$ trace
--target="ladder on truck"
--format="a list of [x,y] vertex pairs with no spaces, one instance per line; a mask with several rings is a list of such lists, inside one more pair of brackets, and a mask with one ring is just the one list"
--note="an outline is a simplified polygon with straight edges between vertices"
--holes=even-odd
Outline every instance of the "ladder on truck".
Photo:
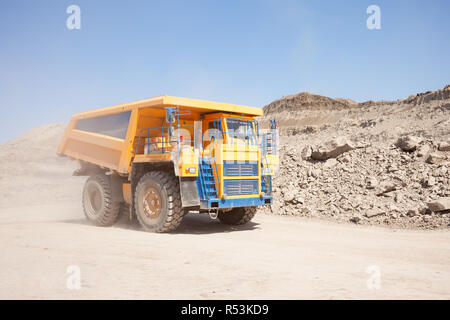
[[199,171],[201,176],[203,189],[203,198],[206,200],[213,199],[217,198],[217,192],[215,180],[213,172],[212,164],[211,159],[206,158],[202,157],[200,163],[199,168],[200,166]]

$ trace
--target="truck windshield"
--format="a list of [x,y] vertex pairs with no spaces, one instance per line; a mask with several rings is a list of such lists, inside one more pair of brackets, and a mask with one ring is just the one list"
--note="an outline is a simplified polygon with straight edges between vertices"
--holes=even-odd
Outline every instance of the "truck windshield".
[[226,122],[228,131],[228,136],[232,139],[247,140],[246,143],[251,143],[256,142],[255,125],[255,121],[253,120],[240,119],[226,118]]

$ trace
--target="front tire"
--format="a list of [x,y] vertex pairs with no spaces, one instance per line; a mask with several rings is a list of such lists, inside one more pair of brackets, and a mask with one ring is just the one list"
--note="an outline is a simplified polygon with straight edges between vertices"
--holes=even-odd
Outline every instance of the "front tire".
[[256,207],[239,207],[237,208],[233,208],[232,210],[228,211],[219,211],[218,216],[219,220],[223,223],[231,225],[240,225],[244,224],[248,222],[255,216],[256,212]]
[[84,186],[82,199],[84,212],[88,220],[97,226],[112,226],[117,220],[121,204],[120,201],[113,200],[111,180],[110,177],[103,174],[98,174],[88,178]]
[[179,181],[175,176],[165,172],[159,171],[156,171],[147,173],[141,177],[135,191],[134,204],[137,218],[143,229],[147,231],[160,233],[174,231],[180,225],[184,212],[181,203],[181,198],[179,185]]

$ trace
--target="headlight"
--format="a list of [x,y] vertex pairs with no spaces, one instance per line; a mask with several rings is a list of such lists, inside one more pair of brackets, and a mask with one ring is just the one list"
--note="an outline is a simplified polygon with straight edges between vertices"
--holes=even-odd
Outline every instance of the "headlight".
[[187,173],[194,174],[196,173],[196,168],[194,167],[189,167],[191,168],[187,168],[186,171]]

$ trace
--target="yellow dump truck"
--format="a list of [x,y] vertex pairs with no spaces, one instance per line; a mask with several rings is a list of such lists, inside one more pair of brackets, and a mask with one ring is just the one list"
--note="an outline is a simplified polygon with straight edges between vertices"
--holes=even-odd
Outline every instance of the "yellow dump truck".
[[258,108],[177,97],[161,96],[77,114],[72,117],[57,151],[59,155],[67,156],[79,161],[80,167],[73,175],[89,176],[84,187],[82,201],[85,214],[88,220],[99,226],[110,226],[125,212],[132,219],[136,218],[145,230],[156,232],[170,232],[178,227],[185,213],[189,211],[205,212],[227,224],[242,224],[251,220],[255,214],[257,206],[272,204],[272,177],[278,165],[277,138],[276,122],[272,121],[269,129],[261,130],[255,117],[262,115],[262,110]]

